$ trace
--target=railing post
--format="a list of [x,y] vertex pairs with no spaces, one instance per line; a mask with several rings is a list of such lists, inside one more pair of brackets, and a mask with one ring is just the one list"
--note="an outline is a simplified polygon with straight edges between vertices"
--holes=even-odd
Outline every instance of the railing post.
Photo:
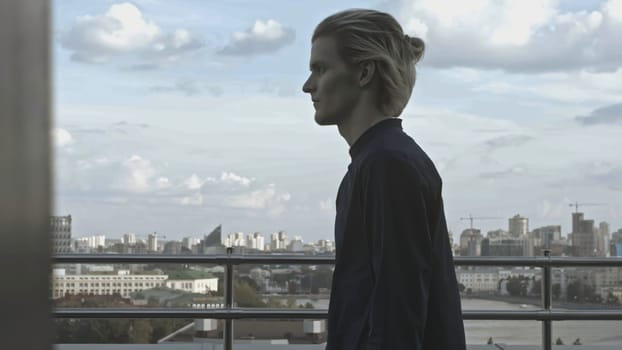
[[[225,303],[226,307],[229,311],[232,309],[233,299],[233,267],[230,259],[232,252],[233,248],[228,246],[227,250],[227,254],[228,258],[225,269],[226,274],[225,279],[226,286],[225,291]],[[224,336],[224,350],[232,350],[233,346],[233,319],[225,319]]]
[[[548,262],[544,264],[543,271],[543,279],[541,285],[541,290],[543,309],[548,312],[552,311],[551,310],[552,298],[552,283],[550,259],[550,250],[544,250],[544,256],[548,258]],[[552,350],[552,320],[548,319],[542,321],[542,332],[543,350]]]

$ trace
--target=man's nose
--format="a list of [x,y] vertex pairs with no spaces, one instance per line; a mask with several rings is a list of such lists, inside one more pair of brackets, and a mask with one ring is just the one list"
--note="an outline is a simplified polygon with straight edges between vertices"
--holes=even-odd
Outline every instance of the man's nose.
[[304,93],[310,93],[312,92],[312,88],[311,83],[309,78],[303,85],[302,89]]

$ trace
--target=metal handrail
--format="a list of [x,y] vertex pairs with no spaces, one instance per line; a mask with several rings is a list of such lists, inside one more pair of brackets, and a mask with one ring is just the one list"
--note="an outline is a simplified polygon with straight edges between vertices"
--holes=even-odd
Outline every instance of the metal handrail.
[[[179,318],[203,318],[233,320],[238,319],[328,319],[328,310],[322,309],[289,309],[267,308],[240,308],[236,307],[231,309],[223,308],[198,309],[190,308],[61,308],[53,311],[53,316],[57,318]],[[463,320],[530,320],[543,321],[547,320],[556,321],[599,320],[607,320],[622,321],[622,309],[597,311],[587,310],[560,311],[540,309],[532,310],[508,311],[502,310],[462,310]]]
[[[201,255],[118,254],[67,254],[53,256],[53,263],[192,263],[225,265],[225,308],[196,309],[164,308],[58,308],[52,311],[52,316],[58,318],[212,318],[225,320],[224,339],[224,350],[231,350],[233,345],[233,319],[326,319],[328,315],[327,310],[250,308],[233,307],[233,266],[247,264],[308,264],[315,265],[335,263],[335,257],[287,254],[253,255],[232,254],[232,248],[227,248],[227,254]],[[453,258],[455,266],[520,266],[539,267],[543,269],[542,298],[542,309],[518,311],[490,310],[462,310],[463,320],[533,320],[542,322],[542,333],[543,349],[552,350],[552,321],[573,320],[622,320],[622,309],[597,311],[593,310],[570,311],[552,310],[552,284],[551,271],[553,267],[622,267],[622,258],[597,258],[551,257],[549,251],[545,251],[542,257],[457,257]]]
[[[285,254],[281,255],[275,254],[238,254],[234,255],[220,254],[201,255],[195,254],[182,255],[148,254],[62,254],[53,256],[53,263],[132,263],[136,264],[147,263],[194,263],[224,265],[229,263],[233,265],[254,264],[309,264],[313,265],[334,264],[335,256],[322,256]],[[610,257],[585,258],[573,257],[489,257],[458,257],[453,258],[455,266],[503,266],[558,267],[622,267],[622,258]]]

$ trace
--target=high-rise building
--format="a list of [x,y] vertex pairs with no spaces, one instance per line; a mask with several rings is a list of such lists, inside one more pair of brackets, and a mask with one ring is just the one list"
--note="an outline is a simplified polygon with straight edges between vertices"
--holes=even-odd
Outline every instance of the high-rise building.
[[71,250],[71,227],[72,219],[70,214],[66,216],[50,216],[50,228],[52,235],[52,250],[54,254],[63,253],[69,253]]
[[225,246],[230,247],[245,247],[247,246],[247,242],[243,232],[235,232],[237,233],[229,234],[225,240]]
[[249,248],[263,251],[265,242],[264,236],[259,233],[260,232],[256,232],[251,235],[249,234],[247,237],[247,247]]
[[192,250],[194,245],[198,244],[200,240],[198,238],[192,237],[183,237],[181,243],[182,249],[189,250],[191,251]]
[[203,241],[202,244],[204,247],[217,246],[222,246],[223,243],[222,238],[222,225],[219,225],[211,231],[209,235],[205,236]]
[[287,249],[291,251],[296,252],[303,251],[304,249],[304,242],[301,236],[294,236],[290,243],[287,245]]
[[466,229],[461,233],[460,240],[460,256],[481,256],[481,244],[483,237],[479,229]]
[[106,236],[104,235],[94,235],[96,236],[80,237],[75,239],[76,245],[76,246],[85,247],[88,249],[93,249],[91,250],[97,249],[101,247],[104,248],[106,245]]
[[523,235],[524,238],[513,238],[509,237],[501,238],[484,238],[482,241],[482,245],[481,256],[534,256],[534,250],[533,243]]
[[510,237],[517,238],[522,238],[527,234],[529,230],[528,223],[528,219],[520,216],[518,214],[508,220],[509,229],[509,233]]
[[193,252],[201,254],[218,254],[226,252],[225,247],[227,242],[223,242],[222,237],[222,225],[218,225],[215,229],[203,238],[197,246],[195,246],[196,250],[193,247]]
[[579,228],[580,222],[584,220],[584,214],[580,212],[574,212],[576,213],[572,213],[572,233],[579,232],[580,230]]
[[583,219],[583,213],[577,213],[572,214],[573,221],[572,244],[574,256],[583,257],[595,256],[598,252],[596,246],[596,241],[597,233],[594,226],[594,220],[587,220]]
[[136,237],[134,233],[125,233],[123,237],[122,243],[126,245],[132,245],[136,244]]
[[610,249],[610,256],[622,257],[622,228],[617,231],[611,234],[610,243],[609,245]]
[[496,230],[488,231],[486,237],[489,238],[493,239],[500,238],[509,238],[508,236],[508,232],[504,230],[500,229],[498,229]]
[[277,233],[273,233],[271,236],[271,250],[287,249],[287,247],[289,243],[287,235],[284,231],[280,231]]
[[149,234],[148,236],[147,243],[147,248],[149,252],[157,252],[158,250],[158,246],[157,233],[154,232],[153,234]]
[[597,230],[596,245],[597,255],[602,256],[609,256],[609,224],[606,222],[600,222],[599,225],[598,232]]
[[164,254],[172,254],[176,255],[181,253],[182,243],[178,241],[169,241],[164,244],[163,253]]
[[534,242],[534,245],[543,249],[550,249],[553,242],[561,240],[561,225],[550,225],[533,229],[531,233],[531,236]]
[[523,256],[534,256],[535,252],[535,247],[533,239],[530,239],[526,234],[522,240],[523,242]]
[[484,238],[481,243],[481,256],[528,256],[528,252],[526,252],[525,241],[524,239],[502,238]]

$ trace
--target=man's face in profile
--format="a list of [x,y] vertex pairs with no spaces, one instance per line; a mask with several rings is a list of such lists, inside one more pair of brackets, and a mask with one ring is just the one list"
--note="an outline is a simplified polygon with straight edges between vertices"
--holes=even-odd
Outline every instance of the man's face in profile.
[[315,121],[320,125],[334,125],[350,118],[353,109],[358,102],[359,90],[356,70],[345,62],[340,56],[337,49],[337,41],[328,35],[316,39],[312,44],[310,63],[311,75],[303,86],[303,91],[310,94],[315,108]]

